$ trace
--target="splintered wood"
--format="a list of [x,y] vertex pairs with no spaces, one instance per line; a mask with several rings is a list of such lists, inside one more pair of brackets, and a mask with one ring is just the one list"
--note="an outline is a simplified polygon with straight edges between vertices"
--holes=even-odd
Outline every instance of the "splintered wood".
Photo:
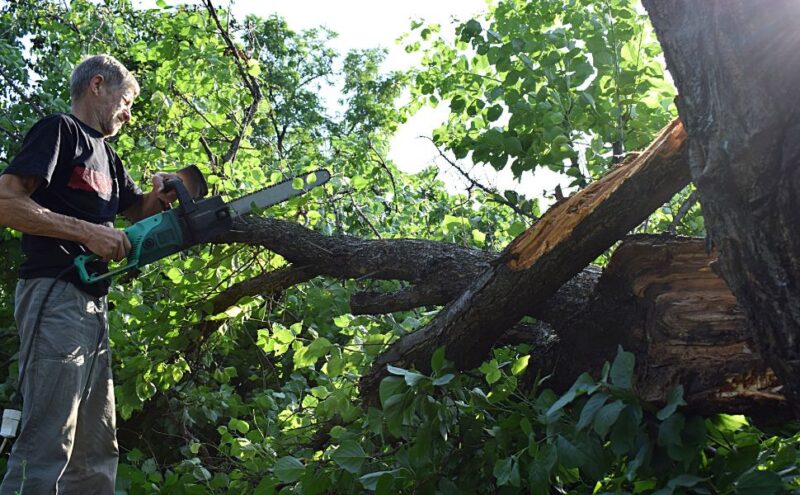
[[717,254],[707,254],[703,240],[654,236],[638,236],[624,242],[614,254],[603,275],[606,281],[632,293],[643,310],[643,329],[629,329],[629,334],[640,341],[640,347],[637,389],[643,399],[656,402],[665,400],[665,395],[676,383],[684,386],[686,399],[692,408],[704,412],[736,412],[763,417],[785,415],[787,406],[780,381],[752,343],[745,316],[728,286],[710,267]]
[[[608,238],[600,231],[607,228],[619,233],[612,241],[620,237],[673,195],[675,191],[689,182],[689,171],[681,154],[686,138],[686,134],[680,121],[676,119],[665,128],[644,152],[631,156],[605,176],[552,208],[533,226],[514,240],[508,248],[509,256],[508,267],[514,270],[526,270],[549,252],[568,243],[578,248],[587,244],[582,238],[593,233],[598,234],[600,238]],[[598,248],[604,251],[611,244]],[[623,221],[614,223],[615,216]],[[621,208],[616,213],[610,208]],[[633,221],[624,221],[629,216]]]
[[534,225],[509,245],[499,258],[502,262],[494,263],[477,276],[461,295],[454,299],[426,326],[401,338],[375,359],[372,371],[361,379],[360,387],[365,396],[373,395],[389,364],[426,370],[429,366],[431,353],[438,347],[445,346],[447,355],[461,370],[480,365],[500,337],[535,305],[543,303],[568,281],[688,184],[689,174],[684,151],[686,138],[681,123],[676,120],[669,124],[643,153],[621,165],[586,189],[552,208]]

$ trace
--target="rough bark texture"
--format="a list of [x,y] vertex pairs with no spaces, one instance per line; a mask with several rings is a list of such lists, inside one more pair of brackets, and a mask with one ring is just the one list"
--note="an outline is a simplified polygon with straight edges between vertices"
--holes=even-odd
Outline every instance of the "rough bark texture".
[[796,408],[800,405],[800,237],[800,91],[800,36],[797,29],[800,6],[795,0],[644,0],[662,46],[668,66],[680,94],[677,105],[688,135],[689,161],[693,181],[697,185],[708,231],[719,253],[719,267],[750,322],[752,334],[763,355],[768,356]]
[[535,225],[515,239],[494,263],[472,282],[464,292],[441,311],[429,325],[402,338],[377,358],[371,372],[362,378],[360,385],[363,397],[372,397],[389,364],[428,370],[431,353],[438,347],[445,346],[448,357],[462,370],[478,366],[501,335],[524,316],[527,308],[543,303],[564,284],[688,183],[689,177],[683,154],[685,136],[680,122],[676,121],[666,127],[646,151],[615,169],[603,178],[549,210]]
[[[524,313],[541,320],[534,325],[514,325],[503,333],[496,345],[525,342],[535,346],[530,372],[551,376],[546,385],[559,390],[567,389],[579,374],[587,370],[598,373],[604,362],[613,360],[619,344],[637,356],[637,388],[642,397],[653,403],[662,403],[674,384],[683,384],[689,408],[703,413],[724,412],[749,414],[759,418],[780,419],[790,414],[778,379],[750,341],[745,318],[728,287],[711,268],[716,256],[706,253],[704,240],[661,236],[636,236],[626,239],[616,251],[602,276],[599,267],[588,266],[543,303],[522,306]],[[355,246],[368,255],[364,260],[354,255],[340,257],[342,263],[336,264],[338,276],[365,273],[364,263],[392,264],[392,260],[403,259],[410,261],[391,273],[406,280],[414,279],[421,269],[412,261],[421,245],[415,242],[362,240],[348,237],[327,237],[286,221],[264,218],[248,223],[248,244],[273,245],[277,233],[282,231],[281,246],[303,247],[303,242],[310,242],[302,266],[297,258],[295,265],[231,287],[212,302],[219,312],[246,295],[271,294],[329,270],[329,258],[308,254],[310,250],[344,252]],[[486,259],[485,263],[460,267],[465,278],[475,277],[499,254],[475,251],[444,243],[433,243],[437,254],[447,261],[470,252],[469,259]],[[441,268],[428,275],[438,281],[444,291],[455,294],[465,289],[464,279],[448,279],[447,264],[434,258],[418,258]],[[385,299],[384,311],[375,306],[376,313],[392,311],[392,299]],[[435,304],[429,300],[421,300],[423,305]]]

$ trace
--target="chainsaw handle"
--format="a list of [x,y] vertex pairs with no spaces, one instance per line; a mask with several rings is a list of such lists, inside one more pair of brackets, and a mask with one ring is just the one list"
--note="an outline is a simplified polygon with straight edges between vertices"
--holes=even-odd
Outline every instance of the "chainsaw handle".
[[170,192],[175,189],[179,202],[179,203],[184,209],[184,214],[194,210],[194,200],[181,179],[169,179],[164,182],[163,192]]
[[89,274],[87,267],[89,263],[99,260],[101,258],[94,253],[75,257],[74,264],[77,268],[81,281],[88,284],[92,284],[112,277],[138,267],[139,263],[138,258],[134,260],[129,257],[125,265],[111,270],[104,274],[94,273]]

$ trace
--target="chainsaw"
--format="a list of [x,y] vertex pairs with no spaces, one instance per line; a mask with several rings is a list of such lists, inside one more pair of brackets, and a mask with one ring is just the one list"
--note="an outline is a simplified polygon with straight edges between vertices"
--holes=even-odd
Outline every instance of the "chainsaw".
[[195,245],[208,242],[213,238],[230,230],[234,218],[250,213],[254,208],[263,209],[304,193],[327,182],[330,178],[330,172],[321,169],[301,177],[291,178],[226,203],[218,194],[202,200],[208,191],[204,176],[194,165],[181,169],[177,174],[179,178],[165,181],[164,191],[176,190],[179,206],[146,218],[128,227],[124,231],[131,245],[125,264],[102,274],[88,272],[87,264],[100,259],[96,254],[80,255],[74,261],[82,281],[89,284],[110,278],[131,270],[136,269]]

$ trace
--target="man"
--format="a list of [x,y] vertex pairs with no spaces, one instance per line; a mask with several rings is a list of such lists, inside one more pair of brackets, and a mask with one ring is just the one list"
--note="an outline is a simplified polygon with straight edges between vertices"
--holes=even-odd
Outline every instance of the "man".
[[137,81],[120,62],[109,55],[90,56],[75,68],[70,80],[71,113],[50,115],[35,124],[24,139],[23,148],[0,177],[0,224],[23,232],[22,246],[25,257],[15,295],[15,317],[20,337],[20,388],[23,399],[21,428],[10,456],[0,494],[114,493],[118,454],[115,432],[115,409],[108,343],[106,283],[82,284],[76,270],[70,268],[76,255],[90,251],[102,258],[89,271],[105,272],[108,260],[122,260],[132,248],[124,232],[113,228],[113,219],[120,212],[132,222],[159,212],[176,198],[161,191],[167,174],[157,174],[152,178],[153,191],[144,195],[131,179],[115,152],[105,139],[115,135],[131,117],[131,107],[140,90]]

